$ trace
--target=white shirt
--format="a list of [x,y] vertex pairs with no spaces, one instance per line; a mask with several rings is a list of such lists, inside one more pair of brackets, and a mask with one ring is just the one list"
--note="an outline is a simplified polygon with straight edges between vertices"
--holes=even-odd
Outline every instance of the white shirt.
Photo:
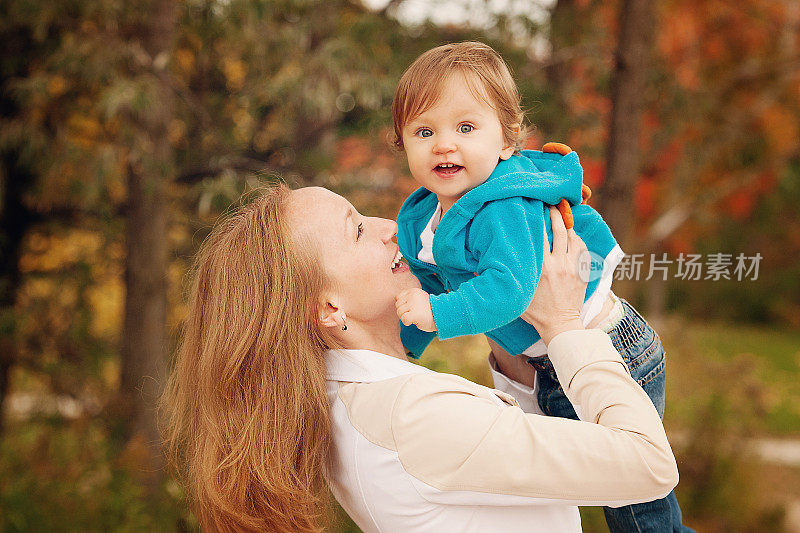
[[[598,424],[524,414],[512,396],[451,375],[433,372],[413,363],[368,350],[339,350],[327,352],[328,376],[327,389],[331,406],[334,446],[328,481],[337,500],[364,532],[506,532],[580,532],[578,505],[625,505],[664,497],[677,483],[677,469],[659,417],[644,391],[633,381],[607,335],[599,330],[564,332],[551,341],[551,357],[569,398]],[[505,388],[515,383],[503,377],[494,381]],[[508,391],[526,400],[523,387]]]

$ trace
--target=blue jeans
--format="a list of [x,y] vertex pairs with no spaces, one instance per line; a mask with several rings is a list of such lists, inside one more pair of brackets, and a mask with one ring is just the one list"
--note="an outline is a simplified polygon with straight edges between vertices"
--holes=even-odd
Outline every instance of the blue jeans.
[[[633,377],[650,397],[659,414],[663,417],[665,398],[665,353],[659,336],[638,312],[626,300],[620,299],[624,310],[624,316],[620,322],[609,334],[613,344],[622,356]],[[607,525],[612,533],[645,532],[684,533],[694,531],[682,524],[682,514],[673,491],[667,497],[650,502],[614,508],[604,507]],[[571,403],[564,394],[550,360],[546,357],[528,359],[536,369],[538,376],[538,403],[545,415],[578,419]]]

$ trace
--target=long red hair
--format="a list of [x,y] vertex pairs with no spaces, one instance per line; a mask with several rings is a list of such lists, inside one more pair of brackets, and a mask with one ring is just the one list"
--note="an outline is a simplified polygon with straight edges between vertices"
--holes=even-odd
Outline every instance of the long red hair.
[[320,531],[326,519],[327,497],[323,474],[331,445],[329,409],[326,396],[324,351],[336,342],[317,322],[317,311],[325,281],[321,263],[309,248],[293,240],[285,219],[289,188],[277,184],[260,191],[258,197],[224,218],[204,241],[196,257],[188,308],[177,357],[160,404],[162,426],[169,458],[185,482],[196,515],[203,529],[227,532],[239,531],[304,532]]

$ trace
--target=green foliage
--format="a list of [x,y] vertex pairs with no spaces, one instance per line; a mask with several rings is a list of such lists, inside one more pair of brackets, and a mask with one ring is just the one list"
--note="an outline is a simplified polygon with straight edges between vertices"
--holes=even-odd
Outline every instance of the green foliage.
[[756,454],[755,443],[766,434],[792,438],[800,434],[800,411],[795,400],[800,366],[797,359],[800,340],[797,334],[764,327],[745,326],[729,323],[700,323],[674,318],[657,326],[668,354],[667,403],[665,421],[678,462],[681,480],[676,492],[688,523],[700,531],[782,531],[785,509],[797,494],[785,488],[800,481],[800,470],[787,466],[766,464]]
[[[791,436],[800,434],[800,404],[796,401],[800,394],[800,358],[800,335],[796,332],[786,332],[763,326],[759,327],[718,323],[690,329],[685,342],[678,350],[690,351],[698,361],[696,371],[701,376],[715,376],[728,373],[727,367],[741,368],[746,380],[738,380],[741,384],[738,388],[743,393],[748,392],[737,424],[750,424],[750,433]],[[710,380],[697,386],[695,391],[684,391],[701,404],[706,403],[703,398],[712,384]],[[689,425],[700,414],[693,412],[682,415],[683,423]]]
[[126,461],[125,453],[120,453],[101,418],[66,421],[55,418],[39,418],[21,423],[10,424],[0,444],[0,530],[8,532],[39,531],[153,531],[186,530],[195,523],[188,513],[182,492],[174,482],[168,482],[155,499],[147,499],[136,479],[136,465]]
[[[782,531],[786,504],[763,492],[764,481],[758,459],[752,455],[748,439],[754,437],[762,423],[763,410],[761,406],[764,386],[754,375],[754,360],[745,356],[721,365],[714,365],[715,385],[705,391],[706,397],[696,408],[689,432],[689,443],[680,451],[679,462],[682,475],[683,512],[696,520],[710,523],[721,531],[753,531],[757,530]],[[730,391],[730,382],[736,382],[741,391]]]
[[[119,386],[119,343],[124,255],[121,241],[128,172],[134,170],[180,186],[168,187],[171,217],[170,328],[182,318],[182,279],[189,259],[216,216],[256,181],[282,178],[294,183],[334,186],[367,215],[391,217],[412,188],[403,160],[386,147],[390,101],[400,72],[421,52],[445,42],[479,38],[496,48],[512,67],[538,141],[566,141],[581,153],[588,182],[601,184],[616,2],[577,2],[569,27],[550,28],[546,17],[491,12],[491,2],[484,2],[486,27],[404,25],[387,13],[370,11],[355,0],[249,0],[180,2],[175,38],[164,55],[151,57],[143,44],[152,2],[7,0],[0,4],[0,36],[7,51],[0,59],[0,180],[24,180],[24,204],[37,218],[26,232],[14,307],[0,308],[0,336],[13,339],[19,350],[11,391],[43,398],[68,397],[89,407],[75,419],[40,414],[10,422],[0,441],[0,529],[5,531],[189,529],[196,527],[175,481],[166,484],[155,503],[147,499],[137,481],[135,454],[120,443],[126,421],[106,409]],[[679,496],[690,518],[727,530],[776,530],[781,512],[753,489],[736,492],[735,486],[759,487],[756,465],[740,454],[743,440],[758,433],[799,434],[797,339],[773,328],[776,323],[799,327],[800,173],[797,146],[796,70],[784,61],[787,38],[769,39],[792,29],[779,3],[751,0],[735,3],[672,0],[660,4],[665,23],[658,33],[643,138],[643,176],[654,185],[651,196],[640,195],[635,215],[644,232],[657,217],[688,200],[700,200],[687,222],[667,240],[670,251],[761,253],[764,257],[759,282],[676,283],[672,288],[672,309],[704,320],[714,315],[771,326],[698,326],[676,346],[670,369],[667,423],[690,434]],[[485,342],[472,338],[433,344],[422,364],[489,384]],[[746,373],[757,401],[749,403],[724,386]],[[602,516],[593,510],[583,512],[586,531],[604,528]],[[532,52],[547,41],[565,43],[552,58]],[[149,132],[161,128],[166,142],[155,143]],[[343,531],[358,531],[344,520]]]

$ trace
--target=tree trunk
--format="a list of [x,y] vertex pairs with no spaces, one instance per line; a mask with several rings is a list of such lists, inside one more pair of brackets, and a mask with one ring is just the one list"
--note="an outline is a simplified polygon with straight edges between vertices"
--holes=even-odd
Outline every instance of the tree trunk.
[[651,0],[622,0],[619,14],[620,30],[611,87],[612,110],[607,151],[607,167],[604,185],[597,197],[597,206],[623,248],[631,244],[633,215],[633,189],[638,177],[640,158],[639,137],[640,133],[643,97],[646,83],[646,69],[652,44],[655,13],[655,3]]
[[[164,110],[157,119],[140,126],[140,134],[147,138],[153,148],[151,153],[142,154],[142,160],[129,165],[126,241],[127,252],[125,278],[126,294],[122,343],[121,393],[123,410],[129,421],[130,437],[126,450],[142,468],[141,478],[153,493],[162,477],[163,458],[157,424],[155,407],[163,387],[166,370],[167,343],[166,338],[166,297],[168,256],[166,203],[165,194],[174,169],[174,154],[166,134],[172,111],[170,89],[164,85],[159,94],[158,108]],[[168,0],[158,0],[151,5],[152,18],[142,37],[145,48],[154,60],[153,68],[158,70],[159,57],[170,52],[174,36],[177,12],[175,3]]]
[[[645,294],[647,309],[647,320],[653,324],[658,324],[663,320],[665,313],[667,301],[667,287],[669,282],[669,278],[665,279],[663,274],[656,272],[652,278],[644,283],[646,293]],[[650,264],[655,259],[661,258],[666,251],[663,247],[659,246],[652,250],[652,252],[647,259],[646,264]]]
[[20,279],[19,264],[22,241],[29,228],[34,222],[34,216],[24,205],[22,201],[24,189],[31,180],[30,176],[16,167],[16,154],[3,154],[0,170],[0,435],[4,426],[3,412],[4,402],[8,393],[10,371],[17,359],[16,324],[14,309]]
[[162,463],[156,420],[155,405],[163,387],[166,361],[166,273],[167,265],[166,220],[163,179],[157,176],[145,177],[131,168],[128,179],[128,207],[126,237],[127,253],[125,279],[126,293],[122,346],[121,394],[123,401],[123,411],[129,421],[130,439],[129,446],[134,448],[136,457],[145,462],[143,478],[150,483],[157,484]]
[[[569,75],[569,61],[572,56],[571,49],[576,46],[580,37],[580,32],[577,24],[575,0],[557,0],[550,12],[550,38],[551,52],[550,61],[545,70],[548,82],[553,91],[556,107],[567,112],[567,98]],[[549,134],[555,136],[551,140],[565,142],[568,131],[566,121],[560,121],[552,125]]]

